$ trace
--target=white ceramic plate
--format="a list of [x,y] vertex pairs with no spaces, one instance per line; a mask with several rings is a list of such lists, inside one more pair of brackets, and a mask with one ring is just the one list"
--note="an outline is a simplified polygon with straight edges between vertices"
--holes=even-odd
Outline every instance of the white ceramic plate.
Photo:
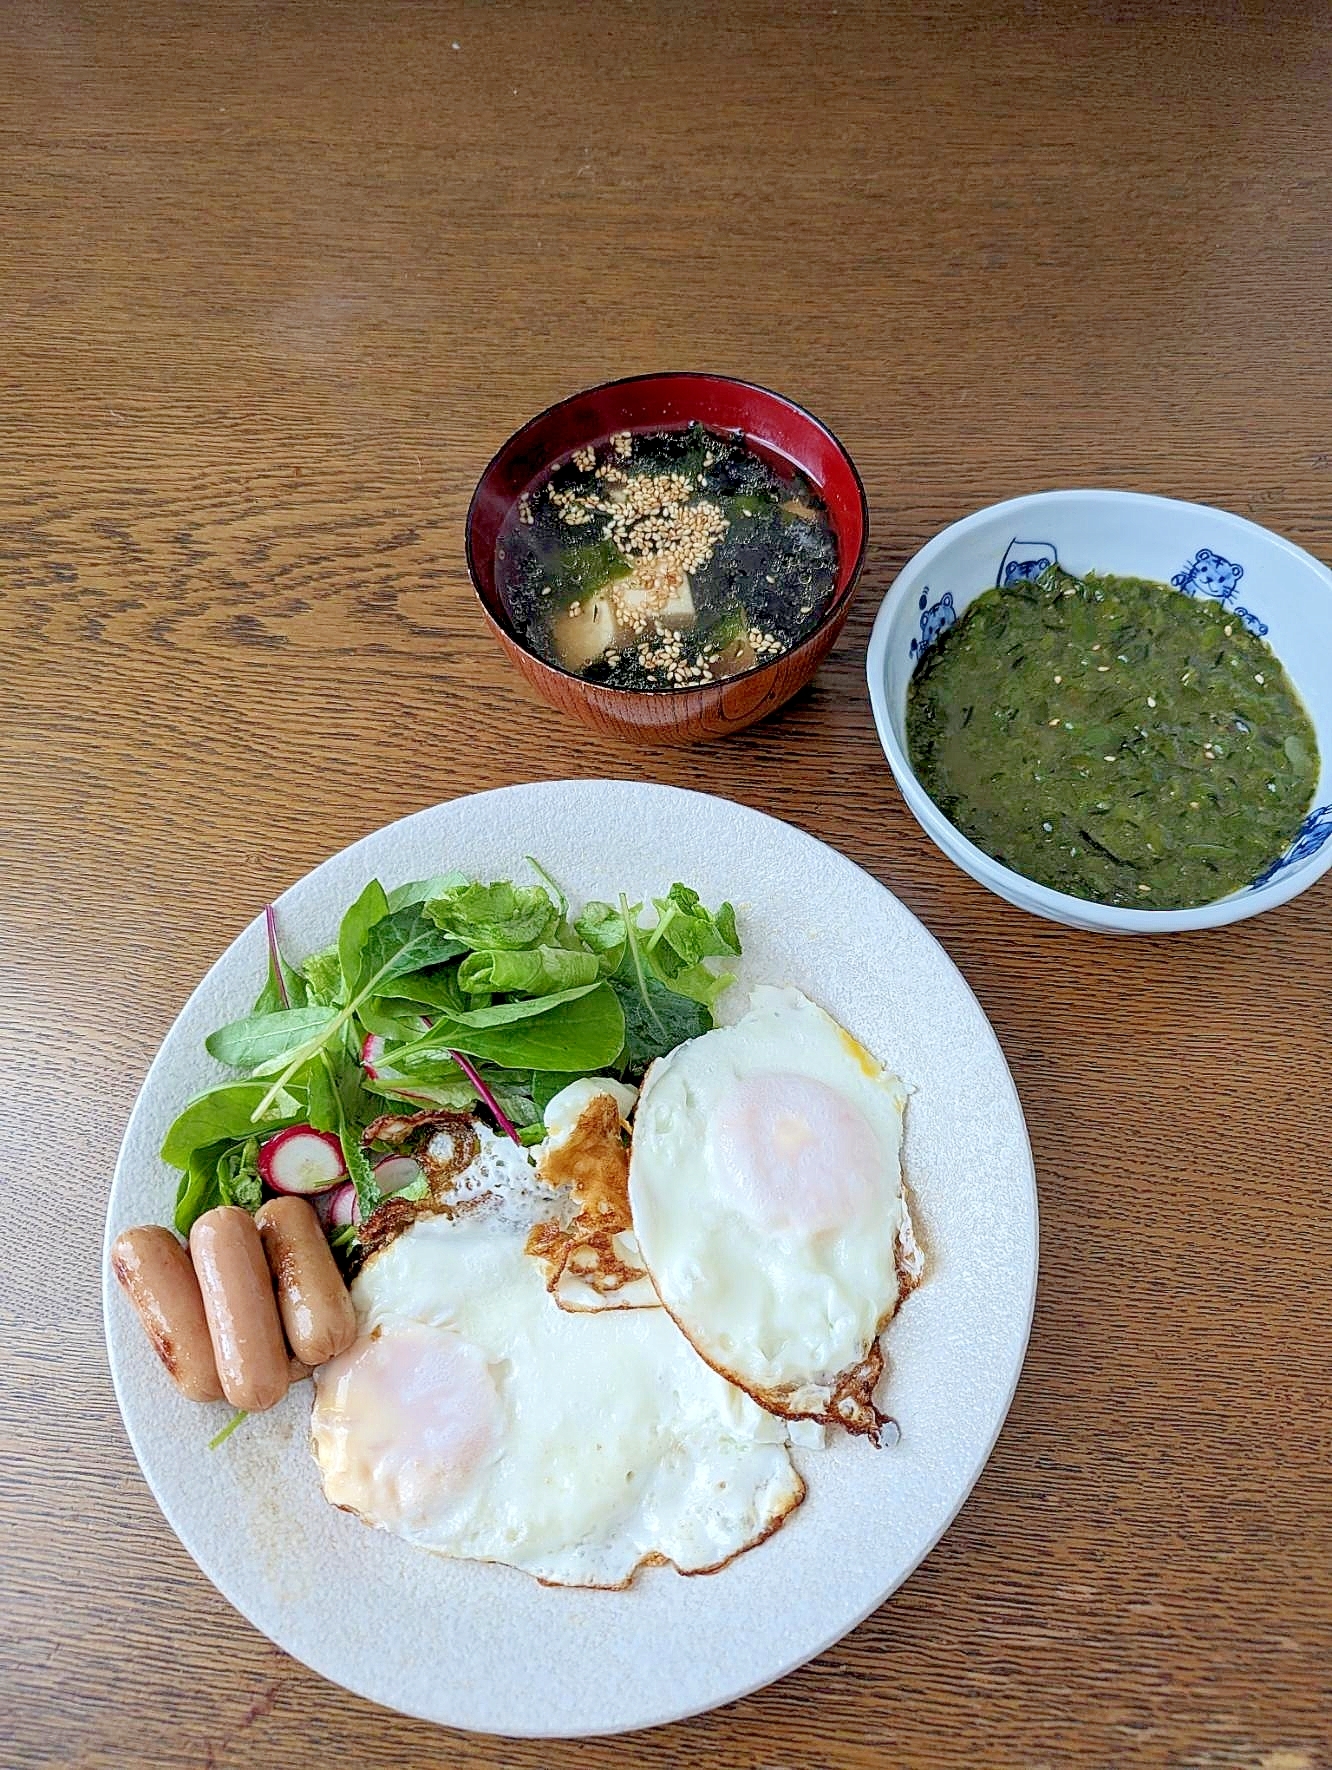
[[[879,1451],[855,1439],[796,1454],[809,1486],[808,1500],[775,1536],[716,1575],[684,1579],[669,1568],[646,1569],[624,1593],[546,1589],[513,1569],[435,1559],[326,1505],[306,1441],[311,1389],[300,1384],[274,1412],[246,1423],[215,1452],[205,1447],[230,1410],[188,1403],[175,1392],[109,1274],[105,1282],[107,1339],[115,1387],[136,1455],[168,1521],[208,1577],[259,1630],[320,1674],[386,1706],[451,1726],[522,1737],[600,1734],[656,1725],[722,1704],[786,1674],[850,1631],[908,1576],[955,1516],[987,1459],[1014,1392],[1028,1337],[1035,1290],[1038,1212],[1024,1120],[1001,1050],[978,1003],[937,942],[887,890],[836,852],[790,826],[722,800],[659,786],[613,781],[539,783],[454,800],[382,829],[324,863],[277,901],[283,948],[298,958],[332,938],[342,911],[372,875],[390,884],[459,867],[483,878],[522,877],[530,853],[580,897],[662,893],[675,878],[737,906],[746,956],[727,1014],[739,1014],[750,982],[795,983],[843,1022],[913,1087],[904,1152],[928,1274],[886,1337],[900,1445]],[[126,1133],[112,1188],[106,1233],[170,1217],[176,1179],[156,1155],[164,1130],[187,1097],[217,1075],[202,1046],[207,1031],[249,1009],[266,964],[261,916],[224,953],[186,1004],[149,1072]]]

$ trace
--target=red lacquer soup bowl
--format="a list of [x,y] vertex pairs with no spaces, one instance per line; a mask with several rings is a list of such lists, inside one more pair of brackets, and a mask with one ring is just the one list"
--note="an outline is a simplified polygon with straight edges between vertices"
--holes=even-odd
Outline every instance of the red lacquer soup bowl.
[[[863,484],[849,454],[828,428],[795,402],[762,387],[718,375],[666,372],[614,381],[583,390],[536,416],[510,437],[487,466],[473,495],[465,527],[468,569],[488,625],[511,660],[545,701],[601,732],[633,740],[685,743],[735,732],[774,711],[806,684],[831,648],[846,619],[865,554],[869,520]],[[742,673],[703,686],[647,692],[593,683],[544,661],[527,648],[515,630],[496,579],[496,548],[504,525],[519,497],[555,463],[583,445],[602,443],[620,431],[643,432],[683,428],[694,421],[717,432],[739,432],[762,456],[795,467],[820,493],[838,542],[838,572],[832,599],[818,626],[797,647]]]

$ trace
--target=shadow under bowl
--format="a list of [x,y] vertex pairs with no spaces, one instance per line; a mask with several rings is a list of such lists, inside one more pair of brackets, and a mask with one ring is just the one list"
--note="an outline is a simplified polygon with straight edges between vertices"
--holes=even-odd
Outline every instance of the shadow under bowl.
[[[472,497],[465,526],[468,570],[487,623],[502,648],[543,700],[597,731],[629,740],[682,744],[730,734],[773,713],[808,682],[833,645],[846,620],[863,563],[868,535],[868,512],[863,483],[848,453],[832,432],[798,404],[770,390],[725,376],[684,372],[644,375],[606,383],[579,392],[540,413],[512,435],[488,464]],[[645,692],[594,684],[537,658],[518,635],[496,579],[496,546],[517,499],[554,464],[582,446],[604,442],[616,433],[681,429],[695,421],[717,432],[739,432],[764,458],[799,471],[822,496],[838,545],[837,579],[829,606],[815,630],[796,647],[743,673],[697,688]]]

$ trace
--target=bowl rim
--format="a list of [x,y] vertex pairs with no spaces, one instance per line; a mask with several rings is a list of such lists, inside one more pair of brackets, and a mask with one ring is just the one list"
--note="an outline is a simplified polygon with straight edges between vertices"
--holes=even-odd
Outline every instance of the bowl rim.
[[886,687],[890,627],[907,592],[907,580],[916,578],[967,531],[1004,514],[1029,511],[1033,506],[1092,498],[1219,517],[1257,534],[1310,569],[1332,595],[1332,569],[1306,550],[1264,526],[1222,507],[1152,493],[1086,485],[1026,493],[978,508],[940,529],[903,564],[882,598],[874,620],[866,656],[867,683],[878,737],[896,783],[918,823],[946,856],[985,887],[1019,907],[1059,923],[1097,932],[1158,934],[1202,930],[1229,925],[1285,903],[1305,891],[1332,866],[1332,841],[1305,863],[1259,887],[1245,887],[1211,903],[1184,909],[1129,909],[1085,899],[1044,886],[989,856],[950,822],[923,787],[893,729]]
[[[584,386],[544,407],[512,432],[490,456],[477,481],[468,504],[464,528],[464,552],[469,581],[484,616],[499,635],[543,671],[576,684],[587,694],[625,705],[680,705],[689,695],[706,698],[806,657],[834,624],[844,621],[858,585],[868,551],[870,524],[868,495],[855,459],[835,431],[799,402],[767,385],[708,370],[664,370],[617,377]],[[524,437],[564,407],[587,395],[640,383],[701,379],[721,382],[772,399],[804,418],[825,436],[849,469],[859,504],[861,523],[860,545],[841,593],[836,593],[816,625],[798,645],[734,675],[703,684],[657,690],[630,689],[607,683],[594,683],[537,655],[489,605],[478,580],[474,543],[474,519],[481,492],[502,457]]]

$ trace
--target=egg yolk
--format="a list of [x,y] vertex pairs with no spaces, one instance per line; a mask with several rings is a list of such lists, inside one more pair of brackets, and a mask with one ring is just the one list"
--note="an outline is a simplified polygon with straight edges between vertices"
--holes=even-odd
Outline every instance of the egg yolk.
[[859,1108],[834,1088],[806,1076],[770,1073],[746,1077],[731,1088],[710,1119],[708,1135],[710,1161],[728,1193],[751,1219],[768,1228],[816,1233],[850,1223],[872,1203],[882,1164],[875,1132]]
[[411,1524],[436,1514],[440,1506],[457,1497],[494,1453],[500,1437],[502,1407],[481,1350],[447,1330],[414,1324],[361,1339],[321,1371],[315,1426],[340,1430],[359,1467],[347,1472],[365,1497],[355,1507],[383,1520]]

